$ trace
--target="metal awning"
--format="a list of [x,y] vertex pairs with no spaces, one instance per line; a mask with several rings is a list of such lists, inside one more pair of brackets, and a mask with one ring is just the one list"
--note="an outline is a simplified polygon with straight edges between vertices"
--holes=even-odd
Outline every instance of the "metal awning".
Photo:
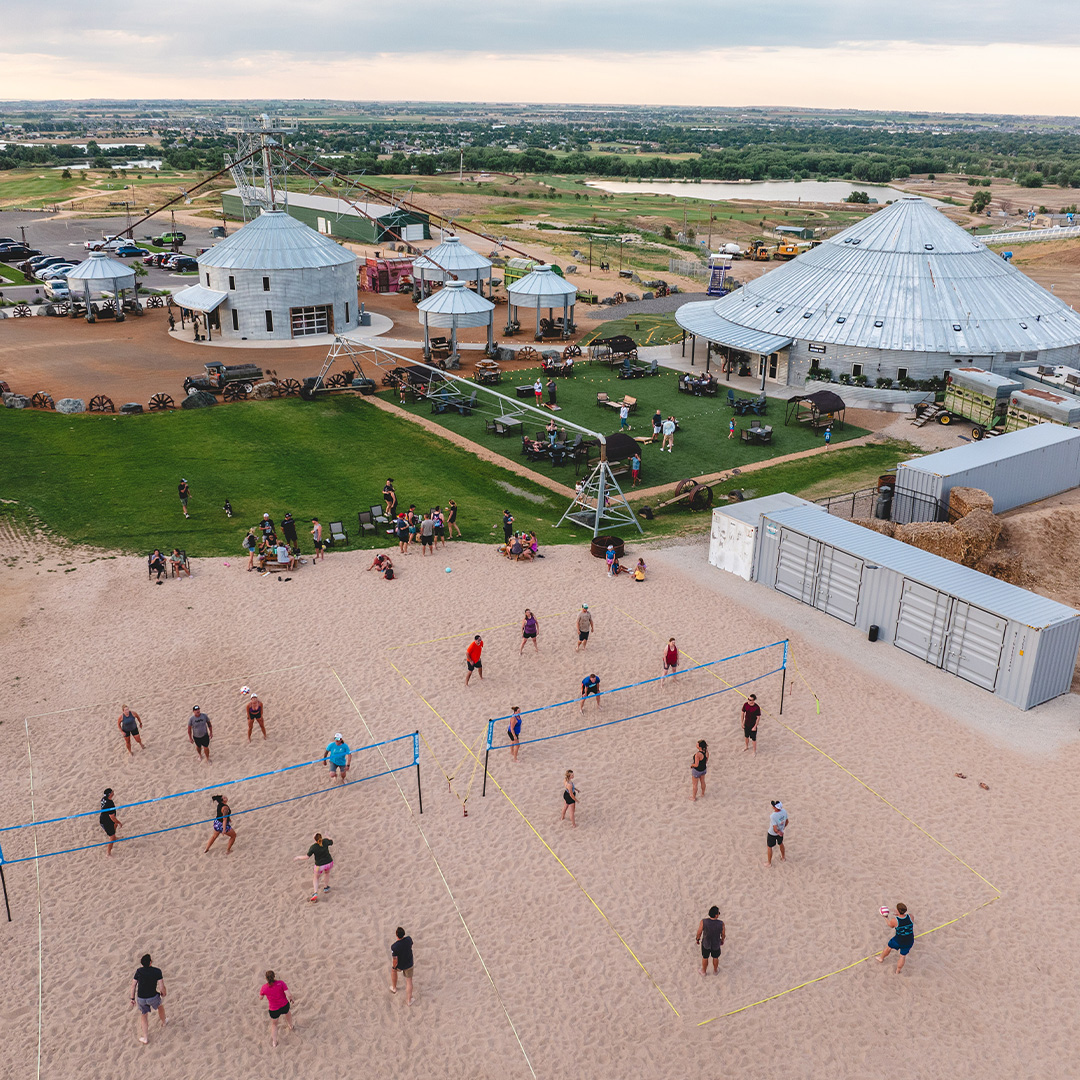
[[183,308],[206,313],[215,311],[228,296],[228,292],[222,292],[200,285],[193,285],[180,290],[172,295],[174,302]]
[[793,338],[768,333],[738,324],[718,315],[715,301],[687,303],[675,311],[676,319],[679,325],[689,333],[741,351],[763,355],[775,353],[792,344]]

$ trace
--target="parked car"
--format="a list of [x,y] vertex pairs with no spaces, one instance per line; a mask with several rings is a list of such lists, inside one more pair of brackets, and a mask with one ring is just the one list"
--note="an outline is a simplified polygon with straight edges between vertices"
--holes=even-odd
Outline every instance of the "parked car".
[[116,248],[115,255],[119,258],[128,258],[130,257],[141,258],[149,254],[148,249],[129,244],[124,245]]
[[180,254],[176,253],[165,253],[160,256],[159,266],[163,269],[171,269],[174,262],[178,259],[184,257]]
[[75,268],[76,264],[72,263],[60,263],[49,267],[42,271],[37,275],[39,279],[46,282],[56,279],[61,279],[66,280],[67,275],[71,270]]
[[0,237],[0,245],[13,244],[18,242],[14,238],[8,237]]
[[187,272],[198,271],[198,264],[196,260],[188,256],[182,256],[172,260],[171,269],[175,272]]
[[57,256],[37,256],[29,260],[20,267],[24,273],[27,273],[32,276],[39,276],[42,271],[52,266],[63,263],[69,263],[70,260]]
[[47,282],[45,287],[45,291],[48,297],[53,300],[68,300],[72,296],[65,279],[58,279]]
[[175,232],[167,232],[152,238],[152,242],[156,245],[164,247],[183,244],[186,239],[186,234],[182,232],[177,231]]

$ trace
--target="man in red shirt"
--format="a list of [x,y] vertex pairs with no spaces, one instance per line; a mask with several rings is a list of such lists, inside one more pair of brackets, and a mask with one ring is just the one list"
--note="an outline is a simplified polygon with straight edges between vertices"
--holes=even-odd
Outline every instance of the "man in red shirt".
[[481,680],[483,679],[481,657],[483,642],[480,635],[476,635],[473,641],[467,648],[466,652],[467,668],[468,668],[465,683],[467,686],[475,668]]
[[744,752],[750,748],[751,740],[753,743],[754,754],[756,757],[758,724],[761,710],[756,701],[756,695],[751,694],[744,703],[742,707],[743,728],[745,743]]

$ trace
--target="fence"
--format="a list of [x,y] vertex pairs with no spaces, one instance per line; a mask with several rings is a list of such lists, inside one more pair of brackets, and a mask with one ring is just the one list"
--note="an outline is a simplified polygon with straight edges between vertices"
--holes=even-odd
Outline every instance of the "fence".
[[[824,507],[829,514],[850,520],[863,520],[877,517],[876,511],[879,492],[877,488],[868,488],[852,492],[828,497],[816,500],[817,505]],[[903,498],[907,506],[923,508],[924,516],[909,517],[909,520],[945,522],[951,520],[950,511],[941,507],[937,499],[917,492],[908,491],[898,492],[894,491],[888,517],[892,518],[892,510],[897,500]]]
[[711,275],[711,268],[697,261],[682,260],[671,258],[669,262],[669,272],[675,274],[707,281]]

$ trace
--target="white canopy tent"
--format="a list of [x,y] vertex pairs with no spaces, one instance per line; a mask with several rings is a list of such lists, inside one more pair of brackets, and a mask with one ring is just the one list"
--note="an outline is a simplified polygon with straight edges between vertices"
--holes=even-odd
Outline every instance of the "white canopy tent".
[[67,273],[68,288],[72,294],[82,290],[88,323],[94,321],[95,317],[90,305],[92,290],[100,296],[104,290],[115,295],[115,317],[117,321],[123,321],[123,293],[130,290],[138,306],[136,274],[132,268],[112,258],[105,252],[92,252],[86,260]]
[[518,307],[536,308],[535,338],[541,340],[541,310],[547,307],[549,319],[553,318],[554,308],[561,308],[563,313],[562,319],[563,337],[568,337],[573,323],[573,312],[576,299],[576,288],[555,272],[551,265],[541,265],[522,278],[507,287],[510,311],[509,323],[518,322]]
[[443,282],[455,278],[462,281],[475,281],[478,294],[483,295],[482,281],[487,280],[490,295],[490,281],[492,274],[492,261],[463,244],[457,236],[448,236],[443,242],[413,260],[413,274],[419,278],[422,298],[428,294],[428,282]]
[[487,326],[489,355],[493,350],[494,304],[469,289],[464,280],[446,281],[443,288],[418,304],[418,318],[424,329],[424,358],[430,358],[429,326],[451,330],[451,355],[457,357],[457,329]]

